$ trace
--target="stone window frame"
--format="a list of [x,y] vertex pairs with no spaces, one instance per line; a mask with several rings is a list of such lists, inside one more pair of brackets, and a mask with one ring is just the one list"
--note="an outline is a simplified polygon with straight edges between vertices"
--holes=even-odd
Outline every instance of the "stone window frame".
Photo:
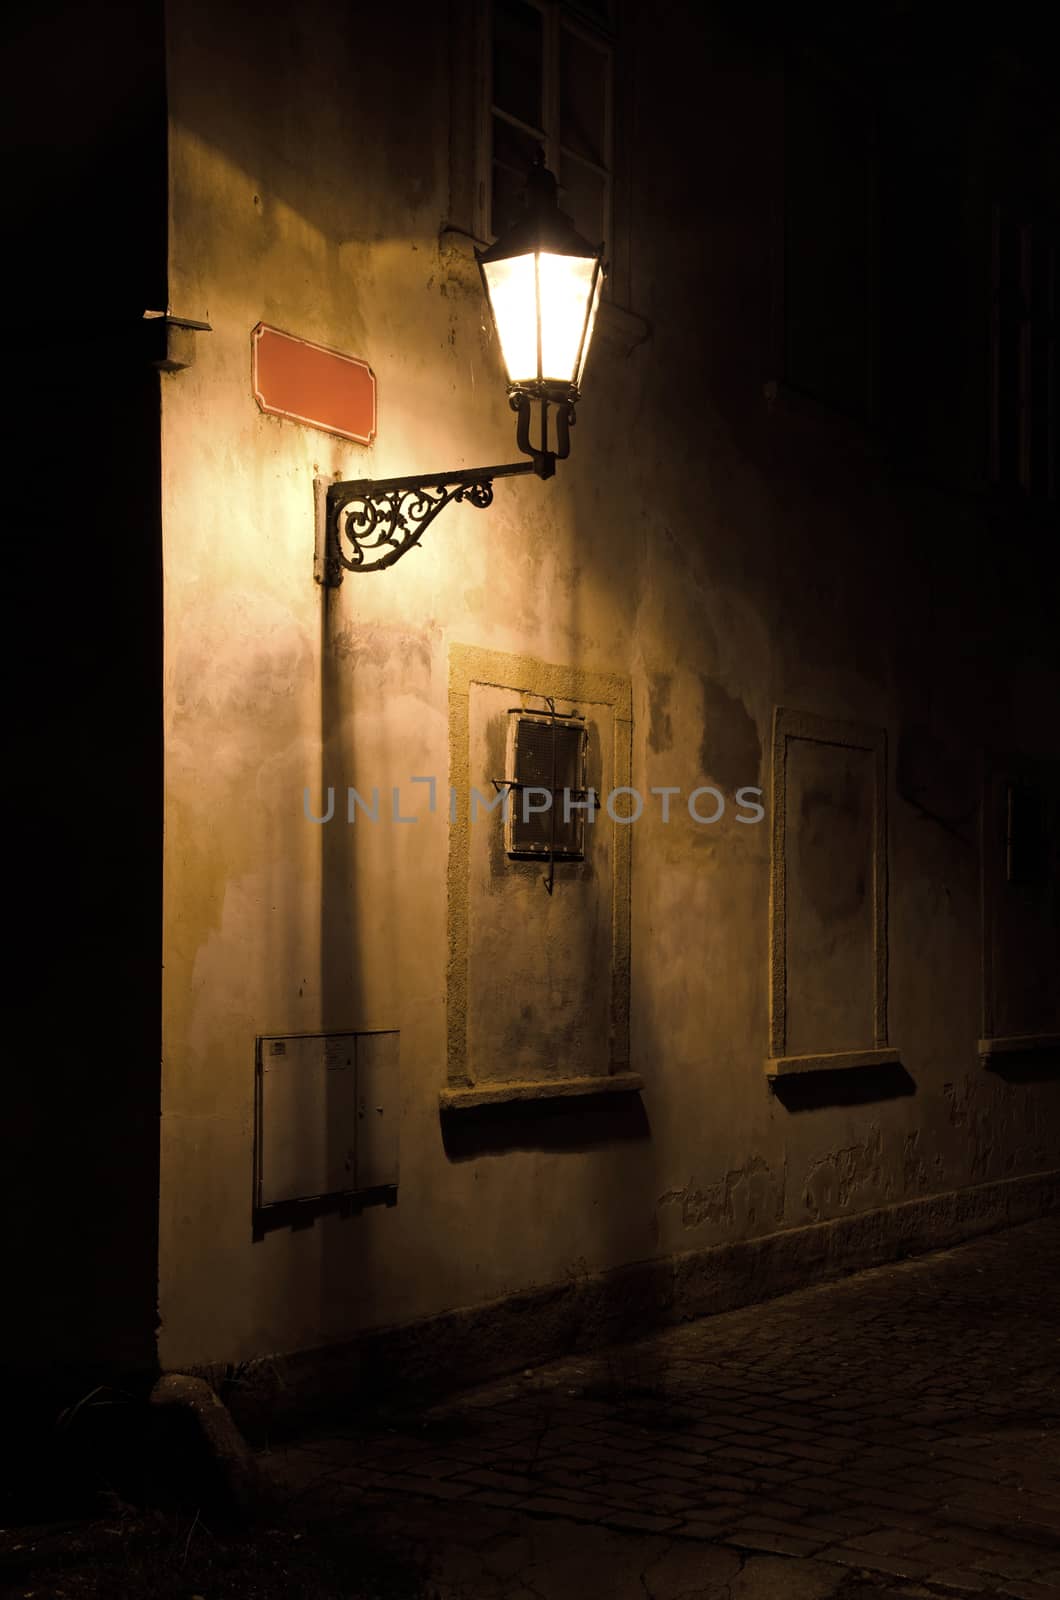
[[[575,761],[577,782],[565,790],[562,784],[552,788],[552,807],[546,816],[560,818],[559,797],[565,793],[572,799],[579,802],[591,792],[585,787],[588,747],[588,728],[584,721],[565,722],[551,717],[546,708],[543,712],[526,705],[509,711],[505,758],[505,780],[510,786],[508,803],[505,808],[505,851],[510,860],[550,860],[549,846],[521,836],[519,830],[529,820],[522,816],[521,805],[525,768],[520,766],[520,758],[526,759],[523,742],[523,724],[532,724],[554,730],[561,739],[565,733],[575,732],[579,738]],[[563,837],[555,839],[551,855],[556,862],[577,862],[585,860],[585,814],[580,808],[565,826],[567,831]]]
[[470,942],[470,702],[472,686],[502,689],[514,695],[546,696],[611,712],[614,772],[609,788],[630,787],[632,767],[632,684],[626,677],[468,645],[452,644],[449,651],[449,778],[452,801],[448,839],[447,888],[448,915],[447,1004],[447,1083],[440,1093],[440,1109],[449,1112],[514,1101],[559,1099],[641,1089],[644,1080],[629,1069],[631,826],[599,818],[594,827],[609,823],[612,830],[612,950],[610,1010],[611,1053],[608,1073],[514,1082],[470,1078],[467,1046]]
[[[884,728],[827,718],[782,706],[775,708],[772,743],[772,826],[770,876],[770,966],[769,1007],[770,1053],[765,1062],[766,1076],[773,1079],[813,1072],[894,1065],[900,1061],[900,1052],[888,1044],[887,797],[887,740]],[[817,1052],[795,1056],[787,1053],[787,833],[786,810],[788,746],[797,739],[871,753],[874,764],[874,802],[872,859],[873,949],[873,1046],[860,1049]]]

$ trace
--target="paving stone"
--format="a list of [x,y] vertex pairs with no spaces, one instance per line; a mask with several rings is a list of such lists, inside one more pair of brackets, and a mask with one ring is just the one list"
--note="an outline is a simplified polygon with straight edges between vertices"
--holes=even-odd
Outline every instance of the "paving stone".
[[701,1488],[717,1493],[728,1491],[735,1494],[743,1495],[753,1492],[754,1486],[753,1480],[738,1475],[719,1473],[711,1473],[703,1475],[699,1481]]
[[652,1494],[660,1492],[681,1495],[693,1493],[697,1490],[698,1486],[696,1479],[692,1476],[678,1477],[667,1474],[656,1477],[649,1477],[648,1482]]
[[564,1468],[547,1466],[542,1468],[541,1481],[548,1483],[550,1486],[583,1490],[590,1485],[598,1485],[603,1482],[602,1474],[597,1472],[569,1471]]
[[778,1553],[791,1556],[812,1556],[822,1548],[819,1543],[783,1532],[748,1529],[738,1526],[729,1530],[725,1536],[726,1542],[745,1549]]
[[833,1542],[827,1534],[804,1527],[797,1522],[781,1516],[765,1512],[741,1516],[733,1525],[739,1531],[769,1532],[796,1538],[820,1546]]
[[645,1595],[654,1600],[667,1600],[671,1597],[727,1587],[740,1575],[741,1565],[740,1557],[732,1550],[716,1546],[676,1542],[671,1544],[645,1565],[641,1572]]
[[516,1500],[518,1509],[535,1516],[563,1517],[574,1521],[599,1522],[616,1514],[615,1508],[607,1504],[577,1497],[564,1497],[542,1495]]
[[652,1461],[665,1463],[668,1470],[699,1478],[707,1468],[701,1457],[706,1452],[700,1451],[695,1452],[673,1447],[663,1447],[653,1450]]
[[878,1523],[842,1514],[815,1514],[805,1511],[804,1526],[833,1535],[843,1535],[846,1539],[853,1535],[872,1532],[878,1527]]
[[1037,1547],[1024,1545],[1012,1540],[1004,1550],[986,1545],[993,1535],[977,1531],[975,1536],[985,1547],[970,1564],[976,1570],[981,1570],[1014,1579],[1036,1576],[1043,1573],[1044,1563],[1050,1559],[1048,1553]]
[[863,1508],[866,1514],[879,1515],[881,1521],[887,1519],[882,1513],[890,1512],[892,1521],[898,1526],[908,1525],[904,1519],[912,1517],[915,1521],[935,1514],[934,1502],[918,1496],[898,1493],[890,1489],[864,1488],[851,1484],[846,1497],[850,1505]]
[[737,1519],[731,1510],[719,1509],[713,1512],[708,1509],[698,1508],[684,1519],[678,1532],[681,1537],[712,1540],[720,1537],[724,1529],[733,1525]]
[[878,1468],[891,1469],[896,1468],[904,1471],[916,1465],[918,1458],[916,1451],[876,1446],[869,1446],[859,1452],[859,1461],[871,1470]]
[[[473,1463],[460,1460],[441,1458],[434,1460],[426,1460],[415,1458],[415,1473],[419,1476],[426,1476],[438,1479],[456,1476],[473,1468]],[[350,1469],[344,1469],[344,1476],[349,1476]]]
[[848,1466],[855,1465],[859,1458],[858,1447],[851,1441],[839,1445],[829,1443],[800,1447],[798,1443],[786,1440],[778,1440],[776,1448],[788,1450],[795,1459],[795,1465],[807,1471],[819,1473],[844,1472]]
[[[830,1484],[823,1491],[820,1486],[810,1489],[798,1477],[774,1491],[776,1498],[799,1505],[803,1505],[813,1510],[826,1514],[833,1512],[851,1511],[855,1515],[860,1514],[860,1509],[853,1506],[851,1502]],[[877,1520],[888,1520],[884,1517]]]
[[932,1540],[917,1549],[916,1553],[918,1558],[927,1561],[934,1566],[976,1569],[978,1563],[983,1557],[983,1551],[963,1545],[941,1540]]
[[771,1555],[755,1555],[745,1559],[742,1568],[729,1585],[726,1600],[827,1600],[845,1580],[845,1574],[834,1566],[809,1558],[794,1561]]
[[930,1581],[947,1589],[962,1593],[974,1594],[995,1588],[994,1581],[985,1574],[972,1570],[943,1568],[930,1574]]
[[851,1548],[863,1550],[870,1554],[891,1555],[899,1555],[916,1552],[928,1542],[924,1533],[906,1529],[886,1528],[868,1533],[848,1536],[846,1542]]
[[793,1478],[807,1491],[819,1494],[830,1500],[843,1500],[849,1498],[858,1486],[850,1483],[848,1475],[844,1474],[842,1478],[817,1475],[792,1473]]
[[817,1433],[816,1425],[807,1421],[796,1411],[765,1410],[753,1414],[758,1421],[790,1431],[792,1435],[808,1436]]
[[470,1489],[476,1486],[525,1495],[532,1492],[536,1485],[536,1480],[529,1476],[488,1469],[480,1469],[465,1473],[458,1481]]
[[681,1519],[630,1511],[611,1512],[604,1520],[609,1527],[641,1532],[663,1533],[678,1526]]
[[912,1557],[875,1554],[847,1546],[828,1546],[821,1554],[820,1559],[874,1572],[880,1572],[900,1578],[926,1578],[929,1574],[929,1568]]
[[438,1480],[411,1474],[395,1474],[387,1478],[385,1487],[389,1491],[402,1491],[426,1496],[433,1499],[465,1499],[473,1494],[474,1485],[452,1480]]
[[727,1447],[715,1452],[711,1459],[741,1462],[745,1462],[752,1465],[773,1466],[783,1464],[787,1458],[785,1454],[748,1447]]

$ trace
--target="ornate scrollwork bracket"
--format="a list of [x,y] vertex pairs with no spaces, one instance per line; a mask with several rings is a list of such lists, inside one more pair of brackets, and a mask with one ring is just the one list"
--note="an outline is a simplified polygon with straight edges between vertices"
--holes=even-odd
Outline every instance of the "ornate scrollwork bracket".
[[419,543],[425,531],[445,507],[453,502],[466,502],[480,510],[492,504],[494,478],[528,474],[537,470],[534,460],[497,466],[409,478],[339,482],[316,479],[317,527],[315,578],[326,587],[338,586],[346,572],[362,573],[386,569]]
[[[483,510],[493,502],[493,479],[533,473],[545,480],[554,475],[556,461],[568,457],[576,391],[558,384],[535,384],[509,390],[509,402],[517,417],[516,443],[529,460],[455,472],[381,480],[341,481],[315,480],[316,508],[316,547],[314,576],[324,587],[337,587],[346,572],[362,573],[386,569],[419,543],[426,530],[447,504],[463,501]],[[539,414],[538,441],[531,439],[531,413],[536,403]],[[550,448],[549,411],[554,412],[555,448]]]

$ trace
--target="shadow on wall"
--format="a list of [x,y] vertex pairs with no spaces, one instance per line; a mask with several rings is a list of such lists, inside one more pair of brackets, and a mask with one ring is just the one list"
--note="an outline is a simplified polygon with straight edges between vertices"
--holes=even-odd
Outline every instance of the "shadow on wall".
[[773,1092],[777,1100],[791,1113],[837,1106],[862,1105],[886,1101],[916,1094],[916,1083],[901,1062],[876,1066],[861,1066],[840,1070],[816,1072],[775,1081]]
[[489,1106],[442,1114],[443,1146],[449,1159],[458,1162],[512,1150],[547,1152],[575,1152],[599,1146],[651,1139],[650,1122],[638,1092],[617,1095],[612,1093],[584,1097],[574,1104],[569,1101],[516,1102],[502,1109]]
[[1003,1057],[995,1057],[988,1062],[988,1070],[997,1078],[1006,1083],[1020,1085],[1060,1079],[1060,1048],[1049,1051],[1015,1052]]

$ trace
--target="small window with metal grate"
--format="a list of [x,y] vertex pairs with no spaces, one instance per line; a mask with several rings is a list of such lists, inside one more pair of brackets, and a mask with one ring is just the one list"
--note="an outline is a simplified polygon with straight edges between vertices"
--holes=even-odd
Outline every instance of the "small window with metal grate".
[[506,785],[510,796],[506,811],[506,851],[513,859],[543,858],[559,860],[584,860],[584,829],[589,797],[585,787],[587,732],[583,719],[576,713],[537,714],[518,709],[509,713]]

